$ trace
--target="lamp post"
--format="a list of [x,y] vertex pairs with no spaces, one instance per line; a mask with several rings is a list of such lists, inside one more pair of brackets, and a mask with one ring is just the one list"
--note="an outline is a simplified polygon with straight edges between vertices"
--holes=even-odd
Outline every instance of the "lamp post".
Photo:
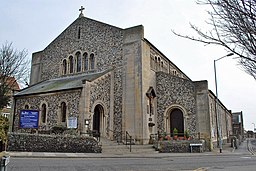
[[216,63],[217,61],[222,59],[226,57],[228,57],[234,55],[234,53],[230,53],[226,55],[215,60],[214,61],[214,68],[215,80],[216,96],[215,109],[217,120],[217,125],[219,140],[219,145],[220,153],[222,153],[222,142],[221,127],[221,120],[218,108],[218,100],[219,102],[218,95],[217,80],[216,65]]
[[252,128],[254,128],[253,131],[254,133],[255,129],[255,123],[252,123],[254,127]]

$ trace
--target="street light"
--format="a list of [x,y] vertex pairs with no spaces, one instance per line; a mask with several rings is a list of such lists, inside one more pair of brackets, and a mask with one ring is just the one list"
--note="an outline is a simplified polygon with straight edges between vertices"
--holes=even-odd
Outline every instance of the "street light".
[[255,123],[252,123],[254,127],[252,128],[254,128],[253,131],[255,131]]
[[221,127],[221,123],[220,123],[221,121],[218,108],[218,100],[219,102],[218,95],[217,80],[216,65],[216,61],[220,60],[226,57],[228,57],[234,55],[234,53],[230,53],[226,55],[215,60],[214,61],[214,68],[215,80],[216,96],[215,109],[217,120],[218,134],[219,132],[218,136],[219,134],[219,145],[220,153],[222,153],[222,142]]

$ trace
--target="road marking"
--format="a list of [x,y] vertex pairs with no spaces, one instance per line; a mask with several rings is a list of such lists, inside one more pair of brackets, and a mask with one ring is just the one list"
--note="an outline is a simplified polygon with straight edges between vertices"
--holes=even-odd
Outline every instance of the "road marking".
[[253,157],[249,157],[243,156],[245,157],[241,157],[239,158],[247,159],[251,159]]
[[193,171],[207,171],[207,168],[198,168]]

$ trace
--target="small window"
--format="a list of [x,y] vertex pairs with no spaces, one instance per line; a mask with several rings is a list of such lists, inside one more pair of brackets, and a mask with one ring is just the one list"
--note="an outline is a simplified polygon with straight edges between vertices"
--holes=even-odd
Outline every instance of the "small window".
[[73,71],[74,65],[72,64],[74,64],[73,57],[74,56],[70,56],[69,59],[69,72],[72,73],[73,73]]
[[9,103],[8,102],[6,108],[9,109],[11,109],[12,103],[10,100]]
[[43,104],[41,110],[41,119],[42,123],[46,123],[46,104]]
[[83,55],[84,61],[84,71],[88,71],[88,54],[86,51]]
[[90,54],[90,69],[93,70],[94,68],[95,61],[94,54]]
[[66,118],[67,110],[66,104],[67,103],[63,102],[61,104],[61,122],[66,122]]
[[67,73],[67,62],[65,58],[63,61],[63,74],[66,75]]
[[81,72],[81,53],[79,52],[76,53],[77,63],[77,72]]
[[29,109],[29,106],[27,105],[25,105],[25,109]]
[[78,27],[78,39],[80,39],[81,35],[81,29],[82,28]]

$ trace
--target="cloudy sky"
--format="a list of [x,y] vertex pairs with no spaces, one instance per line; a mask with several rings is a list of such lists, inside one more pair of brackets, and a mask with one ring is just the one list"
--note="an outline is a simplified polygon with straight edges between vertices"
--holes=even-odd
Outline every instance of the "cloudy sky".
[[[171,31],[172,30],[183,34],[196,35],[190,28],[189,24],[190,22],[197,25],[203,29],[207,29],[205,22],[208,18],[205,6],[197,5],[194,0],[94,0],[0,0],[0,15],[1,19],[0,36],[0,42],[1,46],[5,41],[13,42],[13,46],[18,49],[28,49],[28,58],[31,58],[31,53],[42,50],[79,16],[79,9],[81,5],[86,8],[84,15],[90,18],[122,28],[126,28],[138,25],[143,25],[145,33],[144,36],[173,62],[188,76],[194,81],[204,80],[208,80],[209,88],[215,93],[214,78],[213,60],[229,54],[222,47],[208,46],[175,36]],[[256,123],[256,107],[255,103],[256,97],[256,81],[239,67],[236,60],[229,57],[221,60],[217,62],[217,76],[219,97],[226,107],[234,112],[238,112],[243,111],[244,117],[245,129],[253,129],[253,123]]]

